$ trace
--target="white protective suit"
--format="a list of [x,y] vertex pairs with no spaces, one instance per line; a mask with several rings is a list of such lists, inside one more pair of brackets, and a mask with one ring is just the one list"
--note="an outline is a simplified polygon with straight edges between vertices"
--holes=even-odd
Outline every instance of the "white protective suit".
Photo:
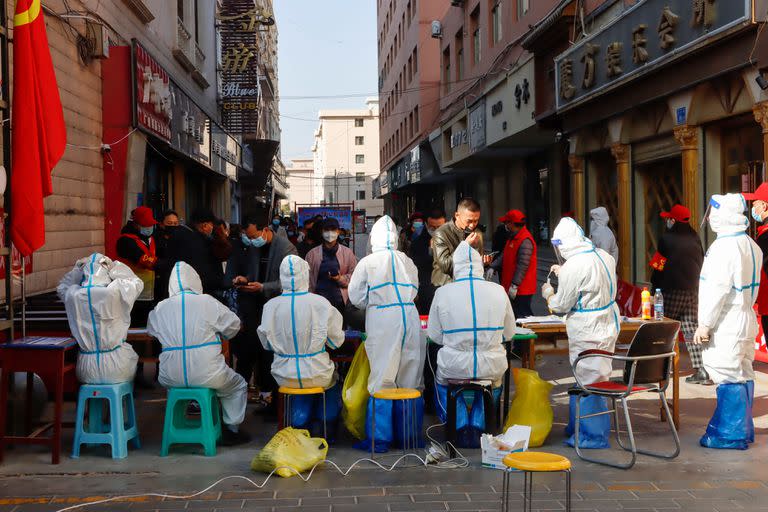
[[[566,327],[569,344],[569,354],[571,365],[582,351],[596,349],[613,352],[620,330],[620,312],[615,302],[616,290],[616,261],[603,249],[596,249],[591,241],[585,237],[581,228],[572,218],[563,218],[553,232],[553,244],[560,243],[557,247],[565,261],[559,272],[557,293],[548,299],[548,306],[553,313],[566,314]],[[609,380],[612,367],[610,360],[603,358],[589,358],[579,363],[576,374],[582,386]]]
[[95,253],[89,257],[79,260],[73,269],[62,278],[57,288],[58,297],[64,302],[70,329],[80,348],[76,371],[78,379],[85,384],[114,384],[132,381],[135,375],[138,357],[132,347],[125,342],[130,323],[130,312],[143,287],[143,283],[129,267],[119,262],[114,262],[102,254]]
[[495,283],[483,280],[484,270],[480,254],[465,242],[461,242],[453,255],[454,281],[437,289],[430,311],[427,334],[431,340],[443,346],[438,352],[436,378],[438,384],[447,385],[449,379],[467,379],[490,380],[495,387],[499,387],[503,376],[508,367],[506,351],[502,344],[504,340],[512,340],[515,333],[515,318],[509,298],[503,287]]
[[418,271],[411,259],[397,249],[398,231],[390,216],[384,216],[374,224],[371,233],[372,254],[362,259],[357,265],[352,275],[348,288],[350,303],[361,309],[366,309],[366,349],[371,367],[368,388],[371,394],[381,389],[401,387],[423,390],[423,370],[426,352],[426,343],[421,331],[419,315],[413,302],[418,290]]
[[202,387],[214,389],[221,401],[223,412],[223,420],[226,425],[239,425],[243,421],[247,403],[247,385],[244,379],[226,364],[222,351],[221,338],[232,339],[240,330],[240,320],[234,313],[212,296],[203,294],[200,277],[191,266],[183,262],[177,262],[172,269],[169,282],[169,298],[161,301],[149,315],[147,327],[148,333],[159,340],[162,345],[162,352],[160,356],[159,381],[164,387]]
[[756,314],[753,308],[757,298],[763,258],[761,248],[747,235],[748,221],[744,214],[747,204],[739,193],[712,196],[709,224],[718,237],[710,246],[704,261],[700,276],[698,318],[699,326],[710,328],[710,342],[705,344],[702,355],[705,368],[715,383],[741,383],[755,379],[752,365],[754,358],[754,344],[758,329]]
[[345,340],[342,315],[324,297],[308,292],[309,280],[309,264],[298,256],[288,255],[282,261],[280,267],[280,278],[283,289],[283,294],[270,300],[265,304],[258,332],[262,345],[275,354],[272,366],[272,374],[279,385],[294,388],[322,387],[326,389],[332,387],[336,381],[335,367],[326,350],[326,345],[336,350]]
[[613,232],[608,225],[610,220],[609,214],[605,207],[601,206],[591,210],[590,215],[591,220],[590,225],[590,238],[596,248],[602,249],[611,255],[616,263],[618,261],[619,251],[615,236]]

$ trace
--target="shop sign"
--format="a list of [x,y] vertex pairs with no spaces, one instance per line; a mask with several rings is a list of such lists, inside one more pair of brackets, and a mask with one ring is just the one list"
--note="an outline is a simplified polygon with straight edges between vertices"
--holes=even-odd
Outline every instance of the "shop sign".
[[173,100],[172,107],[171,130],[172,135],[171,146],[207,167],[211,167],[211,121],[208,115],[199,107],[171,80],[171,88]]
[[170,77],[163,67],[139,44],[135,44],[134,49],[135,83],[136,95],[135,99],[136,119],[138,126],[170,144],[172,136],[171,123],[173,113],[172,104],[173,98]]
[[219,100],[222,112],[222,121],[225,129],[230,132],[240,134],[253,134],[257,132],[259,112],[259,101],[261,96],[258,55],[260,50],[259,43],[259,32],[267,30],[276,23],[272,13],[255,6],[253,0],[222,0],[216,17],[220,44],[218,59],[219,81]]
[[491,106],[491,113],[492,117],[494,117],[502,113],[503,111],[503,101],[500,100],[496,102]]
[[241,164],[241,149],[236,139],[227,133],[218,125],[214,125],[211,144],[212,162],[212,167],[215,171],[236,181],[237,179],[237,169]]
[[748,0],[646,0],[635,5],[593,35],[579,42],[557,57],[555,61],[557,104],[558,110],[574,105],[597,95],[608,88],[623,84],[696,49],[705,41],[740,24],[750,22],[752,2]]
[[409,165],[409,170],[408,183],[416,183],[420,181],[421,177],[421,169],[420,146],[416,145],[410,152]]
[[468,143],[468,133],[466,129],[462,129],[451,133],[450,144],[451,149],[455,148]]
[[380,178],[379,176],[380,193],[379,197],[384,196],[388,194],[390,189],[390,178],[389,173],[390,172],[386,171],[381,173]]
[[485,101],[483,100],[479,102],[470,110],[468,118],[469,124],[469,145],[471,154],[486,147],[486,108]]

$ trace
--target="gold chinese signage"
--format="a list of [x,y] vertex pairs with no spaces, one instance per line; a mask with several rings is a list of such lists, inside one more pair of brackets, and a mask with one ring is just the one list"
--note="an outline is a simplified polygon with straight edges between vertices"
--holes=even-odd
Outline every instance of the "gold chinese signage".
[[261,92],[260,85],[261,72],[259,58],[263,43],[262,32],[268,30],[275,22],[272,13],[255,6],[254,0],[223,0],[217,13],[217,28],[221,44],[218,59],[219,89],[218,91],[222,122],[226,131],[237,134],[253,134],[257,133]]
[[628,9],[608,25],[589,37],[577,43],[555,59],[556,86],[558,111],[588,100],[605,90],[627,82],[649,70],[672,62],[712,36],[729,30],[751,20],[752,1],[748,0],[645,0]]

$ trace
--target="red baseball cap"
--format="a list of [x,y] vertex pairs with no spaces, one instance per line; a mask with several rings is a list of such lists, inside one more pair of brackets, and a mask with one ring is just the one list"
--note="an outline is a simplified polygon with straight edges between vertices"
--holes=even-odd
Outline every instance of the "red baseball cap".
[[156,225],[158,222],[154,219],[152,210],[149,207],[142,206],[135,209],[132,213],[132,220],[142,227],[148,227]]
[[744,199],[749,201],[760,200],[768,202],[768,182],[764,182],[756,189],[754,193],[742,193]]
[[662,218],[675,220],[677,222],[689,222],[691,215],[690,210],[686,207],[680,204],[676,204],[671,208],[669,212],[662,211],[660,215]]
[[510,210],[503,216],[498,219],[499,221],[504,223],[511,222],[517,224],[521,224],[526,222],[526,216],[522,211],[518,210]]

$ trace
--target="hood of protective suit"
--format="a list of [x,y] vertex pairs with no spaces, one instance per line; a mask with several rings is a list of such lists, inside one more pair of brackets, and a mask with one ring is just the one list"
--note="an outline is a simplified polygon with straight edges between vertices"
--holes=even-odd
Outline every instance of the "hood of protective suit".
[[582,228],[578,225],[574,219],[567,217],[561,220],[553,232],[552,241],[554,245],[559,240],[557,248],[564,259],[568,259],[577,254],[594,249],[593,243],[584,234]]
[[182,291],[198,294],[203,294],[203,289],[201,280],[197,272],[188,264],[184,262],[177,262],[172,269],[169,281],[169,296],[173,296],[180,295]]
[[374,252],[386,250],[397,250],[398,246],[398,233],[396,225],[389,216],[385,215],[376,222],[372,228],[370,238],[372,250]]
[[591,210],[590,213],[591,222],[590,226],[592,232],[596,227],[604,227],[608,225],[610,218],[608,212],[606,208],[601,206]]
[[453,259],[454,279],[460,279],[467,278],[471,276],[477,278],[482,278],[484,271],[481,255],[465,241],[462,241],[453,254]]
[[288,255],[282,261],[280,267],[280,281],[284,292],[306,292],[309,288],[309,266],[307,262],[298,256]]
[[82,286],[108,286],[112,281],[109,275],[109,264],[110,260],[100,253],[94,253],[85,260],[82,268],[83,272],[83,277]]
[[724,195],[713,195],[710,201],[710,206],[709,221],[711,229],[718,235],[724,235],[737,233],[746,231],[749,225],[748,220],[744,214],[746,210],[746,202],[740,194],[728,194]]

